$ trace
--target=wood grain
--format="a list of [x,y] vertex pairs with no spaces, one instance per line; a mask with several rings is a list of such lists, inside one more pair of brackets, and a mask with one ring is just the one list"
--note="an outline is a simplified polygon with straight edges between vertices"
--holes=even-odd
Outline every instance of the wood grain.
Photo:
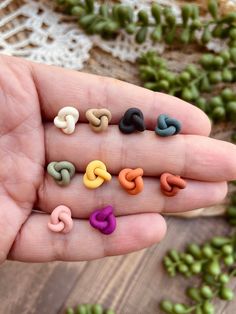
[[[161,261],[166,251],[171,248],[183,249],[186,243],[191,241],[200,243],[216,234],[228,234],[229,228],[222,218],[201,218],[189,220],[167,217],[168,233],[163,242],[148,249],[124,256],[111,257],[96,261],[90,262],[65,263],[59,262],[44,264],[28,264],[13,262],[7,262],[0,267],[0,314],[64,314],[66,306],[74,306],[79,303],[100,303],[107,307],[115,309],[117,314],[156,314],[161,313],[157,304],[164,298],[170,298],[176,301],[184,301],[184,290],[187,285],[195,283],[195,279],[191,280],[186,280],[181,277],[177,279],[170,279],[163,270]],[[136,84],[140,84],[135,66],[126,62],[121,62],[98,49],[92,49],[91,58],[83,71],[97,74],[115,77]],[[166,55],[172,68],[180,71],[187,63],[196,61],[200,52],[193,47],[184,53],[180,52],[167,51]],[[216,303],[216,314],[234,314],[236,310],[236,300],[229,303],[221,302]],[[221,126],[214,129],[214,136],[224,139],[228,139],[233,128],[230,124]],[[22,1],[14,1],[14,5],[19,5]],[[236,280],[232,287],[236,293]]]
[[[0,275],[1,281],[0,285],[1,307],[0,313],[9,314],[52,314],[56,313],[65,314],[65,305],[74,306],[79,303],[99,302],[105,306],[114,308],[117,314],[148,314],[161,313],[158,307],[159,300],[167,297],[177,301],[184,300],[184,288],[190,284],[194,284],[194,280],[187,280],[180,277],[176,279],[169,278],[163,271],[161,260],[166,251],[174,246],[177,249],[182,249],[186,242],[201,242],[216,234],[227,234],[229,228],[222,218],[198,219],[188,221],[175,218],[167,218],[168,232],[163,242],[148,249],[124,256],[110,257],[98,261],[78,263],[63,263],[59,262],[44,264],[27,264],[12,262],[6,262],[0,269]],[[229,303],[217,302],[217,314],[233,314],[236,306],[236,300]],[[236,292],[236,281],[232,287]]]

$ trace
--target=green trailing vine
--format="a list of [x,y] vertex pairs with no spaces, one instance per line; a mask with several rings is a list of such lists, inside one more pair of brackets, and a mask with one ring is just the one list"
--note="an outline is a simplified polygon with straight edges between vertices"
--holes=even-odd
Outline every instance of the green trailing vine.
[[[232,234],[228,236],[216,236],[205,243],[201,245],[194,243],[189,244],[184,252],[179,252],[175,250],[170,250],[164,258],[163,263],[168,274],[173,277],[178,274],[186,277],[197,276],[200,280],[200,285],[196,287],[190,287],[186,290],[186,294],[190,301],[189,304],[175,303],[169,300],[163,300],[160,305],[161,310],[165,313],[172,314],[185,314],[189,313],[198,314],[214,314],[215,312],[213,301],[217,298],[227,301],[231,301],[234,297],[234,293],[229,287],[229,283],[232,278],[236,276],[236,235],[232,229]],[[236,194],[234,193],[231,197],[231,201],[226,214],[231,225],[236,226]]]
[[164,92],[178,97],[194,104],[204,111],[215,121],[236,121],[236,93],[231,89],[229,87],[222,89],[221,93],[209,99],[208,93],[219,90],[219,86],[223,84],[229,85],[236,82],[236,47],[222,51],[218,54],[210,54],[212,53],[203,54],[198,64],[190,64],[180,73],[176,73],[169,71],[165,60],[152,51],[149,51],[141,56],[138,61],[140,77],[142,79],[144,87],[156,91]]
[[[141,10],[135,15],[132,7],[120,4],[95,4],[94,0],[56,0],[57,3],[64,13],[74,16],[78,19],[78,25],[90,35],[97,34],[106,39],[114,39],[122,30],[135,37],[137,43],[142,44],[149,36],[154,43],[160,42],[164,42],[169,45],[180,42],[185,44],[196,42],[204,47],[213,38],[220,38],[226,42],[228,48],[218,54],[212,53],[205,53],[199,61],[197,65],[188,65],[181,73],[177,74],[169,71],[165,59],[158,56],[155,52],[149,51],[141,56],[138,60],[140,77],[143,82],[144,87],[150,89],[167,93],[176,96],[194,104],[207,113],[212,120],[216,122],[236,120],[236,94],[228,85],[236,82],[236,12],[232,12],[225,15],[221,15],[218,9],[219,5],[217,0],[208,0],[208,12],[211,18],[203,19],[199,16],[199,7],[193,4],[187,4],[181,7],[181,18],[177,19],[170,8],[165,8],[155,3],[152,4],[149,11]],[[210,98],[208,94],[215,90],[219,90],[219,86],[222,83],[228,86],[223,90],[220,95]],[[196,35],[199,30],[202,34],[200,40]]]
[[72,307],[67,308],[66,313],[67,314],[115,314],[115,312],[114,311],[110,309],[106,309],[106,310],[99,304],[78,304],[76,308],[72,308]]
[[[187,4],[182,7],[181,18],[179,22],[170,8],[164,8],[156,3],[152,4],[148,13],[146,10],[140,10],[136,16],[132,7],[127,5],[117,4],[110,5],[106,4],[97,4],[96,10],[94,0],[57,0],[58,5],[62,8],[63,12],[75,16],[78,20],[78,24],[89,34],[98,34],[102,37],[108,39],[112,39],[116,37],[118,33],[122,30],[131,35],[134,35],[137,43],[142,44],[149,36],[154,43],[163,41],[170,45],[174,42],[181,42],[185,44],[192,42],[197,42],[205,45],[213,38],[224,38],[228,37],[229,33],[234,33],[233,38],[229,40],[229,45],[235,45],[236,39],[236,31],[232,31],[236,21],[236,12],[232,12],[225,16],[221,16],[218,11],[218,5],[216,0],[210,0],[208,7],[211,18],[206,21],[200,18],[198,6],[193,4]],[[203,31],[200,41],[197,38],[196,34],[199,30]]]

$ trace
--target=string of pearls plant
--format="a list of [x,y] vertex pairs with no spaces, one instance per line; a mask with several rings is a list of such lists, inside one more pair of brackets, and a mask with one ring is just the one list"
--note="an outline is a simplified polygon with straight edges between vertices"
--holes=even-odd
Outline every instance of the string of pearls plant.
[[[210,118],[215,122],[228,121],[236,121],[236,94],[233,89],[229,88],[228,86],[236,82],[236,46],[216,54],[209,53],[203,54],[198,64],[190,64],[180,73],[176,73],[169,71],[165,60],[152,51],[150,51],[142,55],[139,59],[139,71],[144,87],[156,91],[164,92],[178,97],[194,104],[207,113]],[[221,92],[215,96],[210,98],[208,93],[212,93],[215,88],[216,92],[221,84]],[[222,88],[223,83],[227,85],[227,88]]]
[[71,307],[67,308],[66,313],[67,314],[115,314],[115,312],[113,310],[109,309],[105,310],[102,306],[103,305],[97,304],[79,304],[75,309]]
[[[236,121],[236,94],[232,89],[228,88],[224,89],[221,94],[209,99],[209,94],[222,83],[228,85],[236,82],[236,12],[231,12],[226,15],[221,15],[218,9],[219,5],[217,0],[209,0],[208,5],[209,19],[202,19],[199,15],[199,9],[197,5],[191,4],[182,5],[181,20],[177,20],[171,9],[172,8],[164,8],[156,3],[153,3],[150,7],[150,12],[141,9],[135,17],[132,7],[126,5],[118,4],[111,5],[105,4],[98,4],[98,9],[95,10],[95,5],[94,0],[57,0],[58,5],[67,14],[75,16],[78,20],[78,24],[82,28],[89,34],[97,34],[106,39],[114,39],[121,30],[125,30],[129,34],[135,36],[136,42],[140,44],[144,43],[149,35],[154,43],[160,42],[164,42],[169,45],[180,42],[185,45],[191,43],[195,43],[206,48],[206,44],[213,38],[223,39],[229,47],[218,54],[210,53],[205,53],[199,61],[197,65],[190,65],[179,74],[171,72],[168,68],[165,59],[160,57],[154,52],[150,51],[141,56],[138,61],[140,77],[143,82],[144,87],[174,95],[187,101],[191,102],[207,113],[214,122],[229,121]],[[199,40],[199,33],[202,33],[201,37]]]
[[[220,298],[221,300],[230,301],[234,298],[234,294],[231,288],[229,288],[228,284],[232,278],[236,276],[236,235],[232,231],[232,234],[225,237],[217,236],[201,245],[194,243],[189,244],[184,252],[178,252],[175,250],[170,250],[164,258],[164,266],[168,274],[173,277],[178,274],[187,277],[195,276],[197,275],[200,280],[200,285],[197,287],[190,287],[186,290],[186,294],[190,301],[190,305],[179,303],[174,303],[169,300],[163,300],[160,305],[162,311],[169,314],[185,314],[189,313],[200,314],[215,314],[215,309],[213,304],[214,298]],[[236,194],[233,194],[231,198],[231,203],[227,210],[227,215],[230,223],[235,226],[236,224]]]
[[[182,7],[182,16],[181,21],[177,21],[176,17],[170,8],[164,8],[156,3],[153,3],[150,7],[150,12],[141,9],[135,17],[133,7],[120,4],[109,5],[107,4],[99,4],[99,9],[95,11],[94,0],[57,0],[58,4],[65,13],[72,15],[78,18],[78,24],[89,34],[98,34],[107,39],[115,38],[121,29],[125,30],[129,34],[134,34],[137,43],[143,43],[149,35],[154,42],[164,41],[168,44],[179,41],[185,44],[196,41],[199,43],[196,34],[197,31],[202,30],[202,36],[200,42],[204,46],[213,38],[223,38],[227,37],[236,21],[236,12],[232,12],[225,16],[218,15],[218,4],[216,0],[209,0],[208,10],[211,15],[211,19],[205,21],[200,18],[198,6],[193,4],[187,4]],[[235,36],[233,40],[235,44]]]

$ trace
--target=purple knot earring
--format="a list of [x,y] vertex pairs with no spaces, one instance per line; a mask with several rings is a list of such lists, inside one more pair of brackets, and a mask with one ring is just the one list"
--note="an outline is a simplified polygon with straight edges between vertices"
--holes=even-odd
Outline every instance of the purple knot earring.
[[115,231],[116,225],[116,219],[113,213],[114,210],[112,206],[109,205],[101,209],[96,210],[91,214],[89,219],[91,226],[100,231],[101,233],[106,234],[110,234]]

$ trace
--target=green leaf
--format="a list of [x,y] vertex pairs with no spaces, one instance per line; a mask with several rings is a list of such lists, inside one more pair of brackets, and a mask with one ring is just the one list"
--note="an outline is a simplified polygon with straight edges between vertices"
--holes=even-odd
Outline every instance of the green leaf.
[[173,313],[176,314],[183,314],[187,313],[187,309],[185,305],[183,304],[175,304],[173,308]]
[[136,34],[135,39],[138,44],[141,44],[145,42],[147,35],[148,29],[147,27],[144,27],[140,28]]
[[156,26],[151,34],[151,38],[154,42],[161,41],[162,37],[162,27],[163,26],[159,25],[157,26]]
[[175,250],[173,249],[169,251],[168,254],[171,259],[176,262],[178,262],[180,259],[179,253]]
[[201,40],[203,44],[206,44],[211,40],[212,36],[210,31],[208,27],[206,27],[203,32],[201,39]]
[[231,61],[235,64],[236,64],[236,48],[232,48],[229,50],[230,54]]
[[233,265],[235,261],[233,255],[228,255],[230,256],[226,256],[224,259],[224,262],[226,266],[232,266]]
[[196,101],[196,105],[197,107],[205,112],[206,111],[207,103],[206,99],[205,99],[202,97],[198,98]]
[[97,22],[94,26],[93,24],[93,32],[98,34],[102,33],[104,29],[108,22],[106,21],[99,21],[101,22]]
[[214,121],[221,121],[225,120],[226,115],[226,111],[224,107],[222,106],[223,107],[218,107],[214,108],[211,114]]
[[75,313],[73,309],[74,308],[69,307],[68,309],[67,307],[66,314],[74,314]]
[[213,261],[208,264],[207,270],[209,273],[210,274],[214,276],[218,276],[221,272],[220,264],[219,263],[217,259],[214,259]]
[[94,10],[94,0],[85,0],[85,2],[87,10],[88,13],[92,13]]
[[199,17],[199,7],[197,5],[193,4],[192,7],[192,12],[191,17],[193,20],[197,20]]
[[163,300],[160,304],[160,306],[161,310],[162,310],[166,313],[170,314],[174,313],[172,312],[173,308],[173,303],[167,300]]
[[190,33],[191,35],[190,28],[186,28],[184,29],[183,30],[180,36],[180,41],[184,44],[185,44],[189,43],[190,39]]
[[[236,218],[236,206],[229,206],[227,209],[227,213],[226,211],[227,216],[232,218]],[[234,138],[232,139],[233,141],[234,143]]]
[[202,28],[202,22],[199,20],[197,19],[193,21],[190,25],[190,29],[193,31],[198,30]]
[[183,6],[181,10],[183,23],[184,27],[185,26],[187,25],[190,17],[191,17],[192,11],[192,6],[188,4],[187,4],[183,5]]
[[228,283],[230,280],[230,276],[229,278],[228,274],[221,274],[219,277],[219,281],[224,284]]
[[96,304],[92,306],[92,314],[103,314],[103,309],[101,305],[100,304]]
[[127,33],[130,34],[134,34],[136,32],[136,28],[137,29],[135,24],[133,23],[132,25],[131,23],[127,25],[126,28],[125,27]]
[[231,12],[227,14],[222,20],[222,21],[230,24],[236,22],[236,12]]
[[119,13],[118,13],[120,5],[116,4],[112,7],[112,16],[115,21],[119,21],[120,20],[119,17]]
[[206,299],[212,299],[213,297],[213,292],[211,288],[209,286],[205,285],[201,287],[200,290],[201,295]]
[[76,314],[87,314],[87,312],[86,305],[81,305],[83,304],[79,305],[78,305],[76,310]]
[[191,287],[187,289],[186,293],[188,297],[197,302],[201,302],[202,300],[202,299],[199,289],[192,287]]
[[207,244],[203,246],[202,251],[203,255],[208,258],[212,258],[213,254],[214,256],[214,251],[212,247],[208,244]]
[[225,237],[216,236],[212,238],[211,243],[214,247],[219,248],[221,248],[223,245],[231,243],[232,239],[231,241],[231,238]]
[[109,15],[109,8],[107,4],[101,4],[100,8],[99,9],[100,16],[101,14],[102,16],[107,18]]
[[187,248],[187,251],[191,254],[196,258],[197,258],[197,259],[202,257],[202,254],[200,246],[198,244],[192,243],[193,244],[189,244]]
[[213,304],[207,300],[203,303],[202,310],[203,310],[203,314],[214,314],[215,312]]
[[233,300],[234,296],[234,294],[232,290],[230,288],[223,286],[220,291],[219,295],[221,299],[229,301]]
[[71,11],[71,15],[75,16],[80,18],[85,12],[85,10],[79,6],[75,6],[73,7],[72,7]]
[[[223,107],[224,105],[224,103],[221,97],[219,96],[214,96],[216,97],[212,97],[209,102],[209,104],[212,110],[213,109],[217,107]],[[213,250],[210,246],[212,253],[213,255],[214,251]]]
[[147,26],[149,21],[148,14],[145,10],[140,10],[138,13],[138,19],[140,23],[144,26]]
[[119,29],[119,25],[115,22],[114,21],[110,21],[106,23],[103,29],[103,35],[106,37],[111,38],[109,37],[117,33]]
[[153,16],[157,24],[160,24],[161,22],[162,7],[159,5],[155,3],[153,3],[151,9],[152,16]]
[[211,85],[207,76],[206,76],[201,79],[199,87],[201,92],[210,92],[211,90]]
[[236,40],[236,27],[234,27],[230,29],[229,35],[231,39]]
[[96,17],[94,14],[88,14],[90,15],[86,15],[82,17],[79,21],[80,26],[81,26],[86,29],[89,27]]
[[191,267],[191,271],[195,274],[199,274],[202,270],[202,266],[201,262],[196,262],[192,264]]
[[115,314],[115,311],[111,309],[107,309],[105,312],[105,314]]
[[209,0],[208,3],[208,8],[209,12],[215,20],[217,18],[218,12],[218,1],[214,0]]
[[172,29],[176,24],[176,18],[173,14],[169,13],[171,14],[167,14],[165,18],[167,25],[169,25]]
[[211,71],[213,72],[209,72],[208,76],[210,83],[215,84],[221,83],[222,81],[222,75],[220,71]]
[[212,32],[212,36],[217,38],[221,38],[221,37],[223,33],[223,24],[219,23],[221,24],[215,24],[217,25],[213,28]]
[[200,64],[202,65],[204,69],[208,69],[212,67],[214,59],[214,55],[212,54],[206,53],[208,54],[203,54],[200,60]]
[[133,13],[132,9],[128,6],[120,5],[117,10],[118,11],[118,15],[119,19],[121,25],[124,26],[128,24],[126,23],[132,23],[133,21]]
[[189,270],[188,266],[182,263],[181,262],[178,266],[178,271],[183,274],[187,273]]

